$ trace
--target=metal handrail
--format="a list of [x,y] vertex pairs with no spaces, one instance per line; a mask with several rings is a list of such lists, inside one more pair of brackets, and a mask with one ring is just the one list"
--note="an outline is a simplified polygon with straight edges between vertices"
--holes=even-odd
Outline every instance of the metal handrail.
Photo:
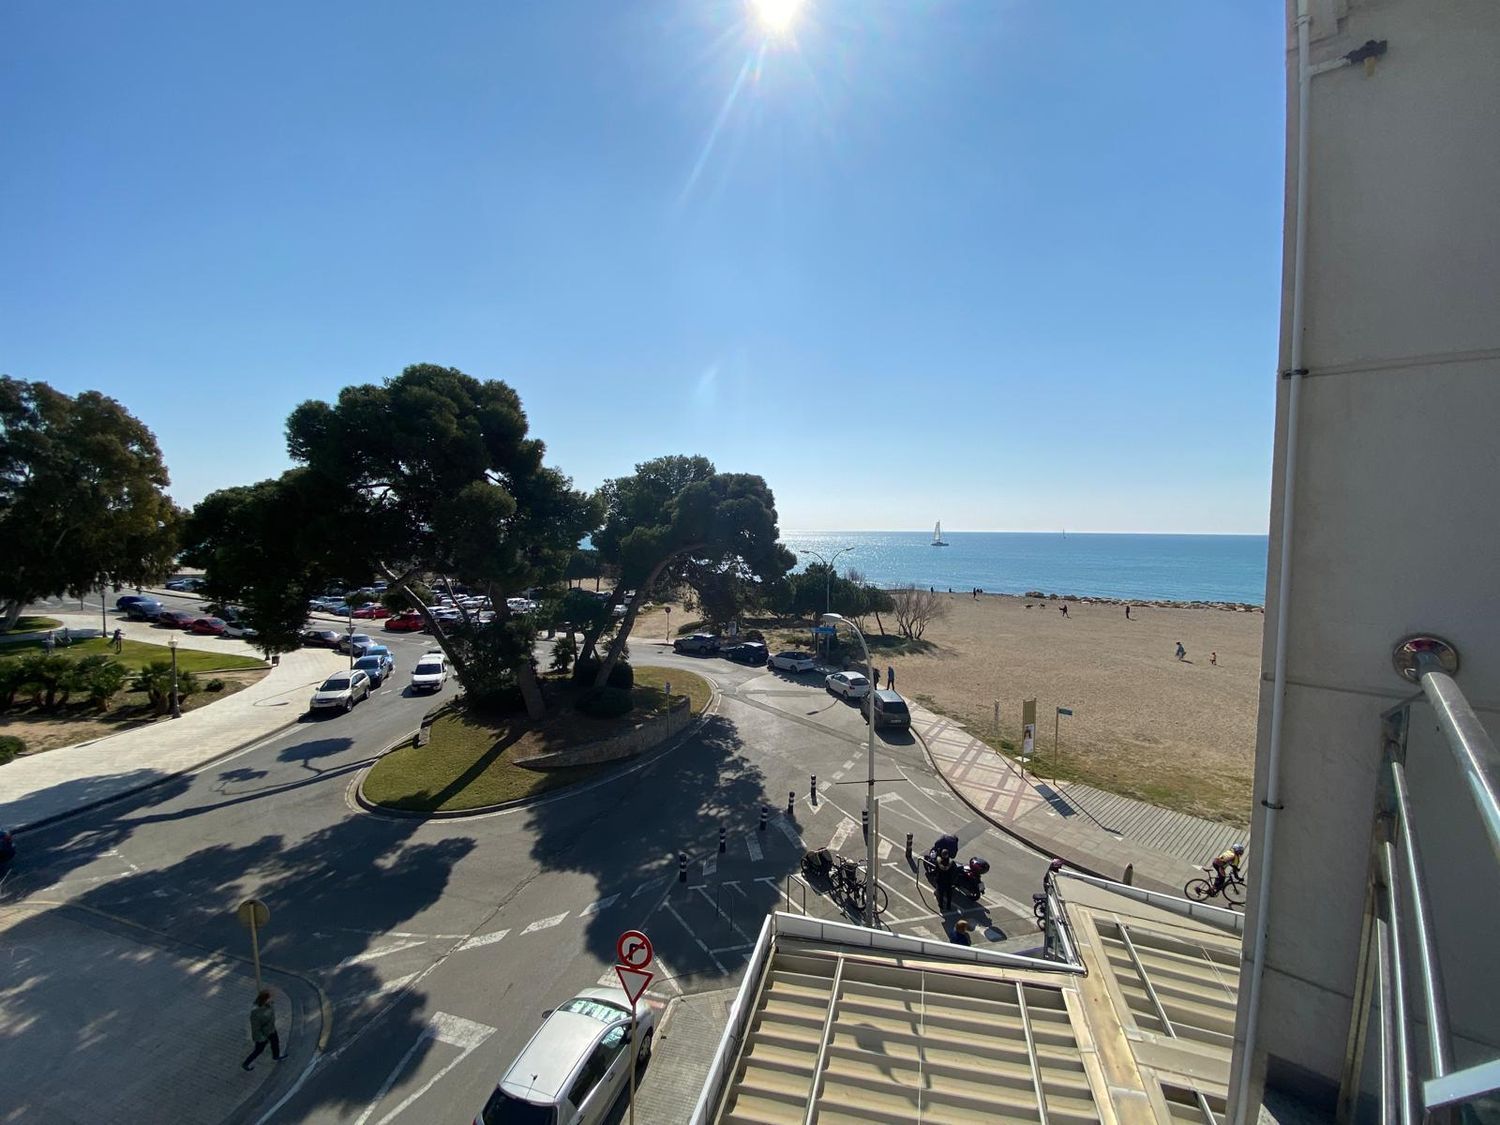
[[[1421,687],[1422,695],[1404,701],[1382,715],[1382,769],[1356,986],[1356,999],[1340,1100],[1340,1120],[1351,1120],[1358,1102],[1360,1065],[1372,1001],[1379,1001],[1380,1099],[1381,1122],[1408,1125],[1442,1116],[1447,1110],[1500,1091],[1500,1057],[1455,1070],[1447,1000],[1421,850],[1406,777],[1406,755],[1412,705],[1420,698],[1429,703],[1496,858],[1500,863],[1500,755],[1453,677],[1459,666],[1457,650],[1439,638],[1418,635],[1399,642],[1393,655],[1397,671]],[[1428,1077],[1421,1078],[1411,1030],[1411,997],[1418,997],[1426,1027]],[[1408,945],[1415,949],[1415,958],[1407,958]]]

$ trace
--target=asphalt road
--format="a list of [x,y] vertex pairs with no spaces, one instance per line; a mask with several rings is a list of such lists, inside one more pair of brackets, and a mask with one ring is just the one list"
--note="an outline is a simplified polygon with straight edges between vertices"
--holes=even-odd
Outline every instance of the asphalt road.
[[[653,999],[735,984],[767,911],[785,907],[840,918],[840,905],[796,878],[803,848],[828,845],[863,860],[860,820],[866,772],[865,725],[856,709],[825,694],[817,676],[796,677],[709,659],[678,657],[645,639],[634,644],[636,663],[690,668],[714,681],[721,694],[702,728],[665,753],[533,806],[472,818],[427,821],[376,816],[360,809],[351,795],[359,774],[434,703],[402,691],[414,657],[428,645],[419,635],[389,639],[399,665],[391,684],[348,715],[305,722],[210,768],[25,836],[25,863],[13,874],[12,892],[78,901],[204,947],[244,952],[246,937],[231,912],[243,897],[262,897],[273,913],[261,945],[266,962],[308,974],[326,989],[335,1015],[328,1050],[284,1104],[268,1108],[270,1120],[371,1123],[469,1120],[547,1010],[581,988],[612,976],[615,938],[625,928],[643,929],[658,951]],[[876,746],[883,879],[891,892],[886,922],[898,932],[944,935],[930,888],[912,874],[903,854],[908,831],[921,851],[942,831],[960,835],[964,853],[990,859],[989,896],[968,915],[991,940],[1033,934],[1029,895],[1039,887],[1047,860],[992,830],[948,792],[910,736],[883,732]],[[688,882],[676,878],[682,851],[691,857]],[[767,830],[757,828],[763,804],[773,810]],[[808,799],[811,774],[819,777],[819,801]],[[727,830],[727,851],[718,853],[720,826]]]

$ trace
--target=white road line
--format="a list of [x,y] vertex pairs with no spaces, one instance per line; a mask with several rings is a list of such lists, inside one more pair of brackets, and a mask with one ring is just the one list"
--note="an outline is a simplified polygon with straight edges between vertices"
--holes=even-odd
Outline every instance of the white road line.
[[346,958],[338,964],[337,969],[374,960],[397,952],[424,944],[422,941],[402,941],[387,946],[368,951],[364,953]]
[[493,944],[502,940],[510,933],[510,929],[503,929],[494,932],[469,938],[459,945],[455,952],[460,952]]
[[715,856],[702,861],[702,874],[704,878],[708,878],[714,875],[717,869],[717,857]]
[[397,1107],[380,1119],[379,1125],[385,1125],[401,1114],[463,1061],[495,1032],[495,1028],[438,1011],[429,1025],[427,1034],[443,1043],[461,1048],[461,1053],[438,1071],[435,1075],[400,1103]]
[[848,769],[852,768],[855,763],[855,760],[851,758],[843,763],[842,768],[847,771]]
[[919,925],[913,927],[913,933],[918,936],[931,941],[938,941],[943,940],[938,934],[926,926]]
[[837,781],[841,780],[845,775],[845,770],[840,770],[832,773],[832,780]]
[[692,930],[670,902],[664,904],[666,908],[714,964],[721,974],[726,973],[726,969],[701,938]]
[[683,996],[683,989],[677,981],[675,972],[670,968],[661,956],[657,954],[654,959],[653,966],[658,972],[656,983],[670,986],[677,996]]
[[800,849],[805,847],[802,837],[786,818],[778,818],[775,823],[778,830],[782,832],[790,842]]
[[754,944],[754,939],[741,928],[734,919],[732,913],[725,914],[720,911],[720,904],[713,898],[708,895],[705,888],[696,888],[703,896],[706,902],[715,907],[716,912],[720,912],[720,916],[727,920],[734,931],[744,940]]
[[711,950],[711,954],[717,954],[741,952],[754,948],[754,942],[724,947]]
[[881,861],[887,860],[892,850],[892,844],[889,839],[883,838],[879,841],[878,850],[878,856]]
[[403,987],[414,979],[419,974],[411,973],[384,982],[377,988],[368,992],[353,994],[338,1001],[335,1007],[344,1007],[365,1002],[369,1000],[383,996],[387,993]]
[[911,815],[935,831],[942,833],[943,829],[919,811],[900,794],[887,794],[894,801],[898,801],[910,811]]
[[753,833],[746,836],[747,849],[752,862],[760,862],[763,857],[762,849],[757,834]]
[[111,848],[103,854],[119,859],[130,869],[132,873],[139,873],[140,869],[133,863],[127,859],[116,849]]
[[639,885],[631,895],[632,899],[637,896],[661,884],[663,878],[670,880],[671,876],[653,878],[646,881]]
[[620,898],[620,894],[614,894],[590,904],[580,911],[580,917],[599,913],[613,905]]
[[567,917],[570,912],[565,912],[546,918],[538,920],[528,925],[521,933],[523,935],[557,926]]
[[838,851],[857,827],[852,819],[845,817],[836,828],[828,844],[829,850]]

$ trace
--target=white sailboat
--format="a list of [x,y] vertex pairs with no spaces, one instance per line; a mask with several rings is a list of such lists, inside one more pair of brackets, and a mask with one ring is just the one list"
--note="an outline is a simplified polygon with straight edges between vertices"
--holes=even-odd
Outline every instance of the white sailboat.
[[939,520],[935,525],[931,546],[937,547],[945,547],[949,545],[942,537],[941,524]]

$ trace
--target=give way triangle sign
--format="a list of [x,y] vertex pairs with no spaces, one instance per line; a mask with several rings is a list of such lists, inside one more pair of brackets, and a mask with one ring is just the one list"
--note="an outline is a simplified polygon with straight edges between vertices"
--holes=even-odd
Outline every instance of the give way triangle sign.
[[654,977],[653,973],[616,964],[615,969],[621,984],[633,1007]]

